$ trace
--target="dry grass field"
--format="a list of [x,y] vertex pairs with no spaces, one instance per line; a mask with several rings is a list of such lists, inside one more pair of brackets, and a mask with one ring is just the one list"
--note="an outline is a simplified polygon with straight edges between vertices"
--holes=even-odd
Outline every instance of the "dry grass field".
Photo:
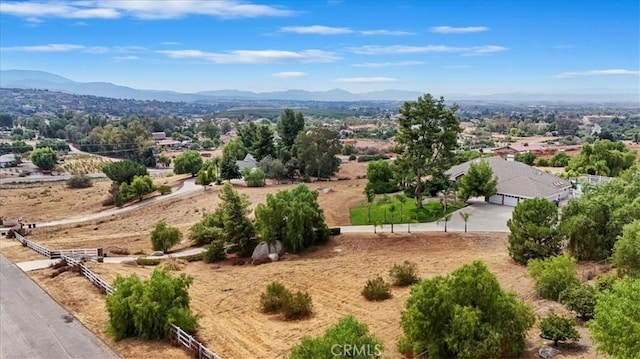
[[[366,281],[378,275],[388,278],[387,272],[392,265],[408,259],[417,263],[421,277],[426,278],[448,273],[462,265],[477,259],[483,260],[498,278],[503,288],[513,292],[533,306],[538,319],[551,311],[568,314],[560,304],[536,299],[524,267],[515,264],[508,256],[506,234],[468,233],[377,234],[342,235],[332,238],[329,243],[299,256],[287,255],[283,261],[257,266],[246,265],[234,266],[231,260],[216,264],[190,263],[181,271],[195,277],[190,291],[193,309],[201,316],[198,338],[224,358],[282,358],[306,335],[317,336],[345,315],[352,315],[369,326],[370,330],[384,342],[386,357],[399,358],[395,345],[400,332],[399,319],[410,289],[394,287],[392,300],[375,303],[366,301],[359,293]],[[149,233],[156,222],[162,219],[181,229],[188,239],[188,228],[199,220],[204,212],[213,210],[218,202],[217,187],[149,205],[132,212],[85,223],[56,228],[38,228],[28,238],[53,249],[88,247],[125,248],[132,253],[151,253]],[[148,343],[137,340],[113,342],[105,331],[107,320],[103,294],[77,273],[67,272],[50,279],[51,269],[29,272],[33,279],[124,358],[188,358],[187,352],[163,342]],[[106,209],[100,205],[109,190],[110,181],[96,181],[94,187],[83,190],[69,190],[62,183],[33,188],[2,189],[2,216],[24,216],[26,221],[44,221],[97,212]],[[348,208],[365,201],[363,191],[367,180],[354,178],[365,172],[366,163],[351,162],[343,165],[339,175],[352,179],[310,183],[309,187],[319,190],[319,201],[329,226],[349,225]],[[262,314],[259,309],[259,295],[270,281],[282,281],[290,289],[308,291],[313,298],[314,314],[311,319],[288,322],[277,316]],[[137,273],[145,278],[151,273],[153,267],[134,267],[117,264],[89,263],[93,270],[107,281],[113,281],[116,275]],[[14,262],[43,258],[12,240],[1,239],[0,251]],[[574,350],[564,349],[559,358],[596,358],[588,332],[583,326],[578,326],[583,338]],[[265,200],[267,194],[291,187],[298,184],[269,185],[263,188],[248,188],[237,182],[235,188],[248,195],[253,206]],[[536,326],[530,331],[526,358],[536,358],[541,343]],[[176,188],[185,175],[155,179]],[[191,244],[186,240],[175,249],[187,247]],[[42,198],[45,189],[50,195]],[[587,264],[581,270],[590,271]]]

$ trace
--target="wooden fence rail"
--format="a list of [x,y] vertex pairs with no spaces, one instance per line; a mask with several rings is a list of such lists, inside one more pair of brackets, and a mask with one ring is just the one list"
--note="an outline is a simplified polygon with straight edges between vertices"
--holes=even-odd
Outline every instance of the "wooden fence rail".
[[[93,256],[98,256],[98,249],[80,249],[58,250],[51,251],[42,246],[28,240],[23,236],[15,232],[15,238],[23,244],[41,254],[50,258],[60,258],[71,266],[78,266],[82,275],[108,295],[114,294],[115,290],[109,283],[97,275],[82,263],[77,257],[82,255]],[[179,343],[194,353],[200,359],[221,359],[221,358],[179,327],[171,324],[171,330],[170,335]]]

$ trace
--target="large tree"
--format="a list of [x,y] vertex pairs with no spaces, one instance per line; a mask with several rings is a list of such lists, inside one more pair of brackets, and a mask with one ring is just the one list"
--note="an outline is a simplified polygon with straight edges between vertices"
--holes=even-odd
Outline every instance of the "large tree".
[[375,194],[380,194],[397,192],[398,188],[394,174],[393,168],[390,162],[381,160],[382,161],[373,161],[368,164],[366,172],[368,181],[365,189],[370,189],[374,191]]
[[174,163],[174,172],[177,174],[183,174],[190,173],[193,177],[197,175],[203,165],[203,161],[201,156],[199,152],[190,150],[184,152],[180,155],[175,158]]
[[236,159],[228,153],[224,153],[221,160],[220,167],[220,178],[226,180],[231,181],[229,180],[243,177],[236,162]]
[[268,125],[261,125],[257,130],[256,137],[252,146],[252,153],[256,161],[260,161],[264,158],[268,156],[275,157],[274,133]]
[[310,190],[307,186],[301,184],[292,190],[280,191],[274,195],[268,193],[266,203],[257,205],[255,212],[258,230],[261,236],[262,240],[270,244],[277,240],[281,241],[285,249],[292,253],[297,253],[302,251],[315,243],[325,241],[328,235],[328,228],[324,220],[324,214],[317,202],[318,192]]
[[531,259],[536,259],[554,256],[560,253],[562,248],[562,239],[557,228],[558,224],[558,209],[555,204],[543,198],[525,199],[515,207],[512,214],[512,218],[507,221],[507,225],[510,231],[508,238],[509,242],[509,254],[518,263],[525,264]]
[[619,240],[615,243],[613,253],[613,262],[620,272],[636,277],[640,277],[640,218],[631,223],[624,226],[623,228],[623,232]]
[[606,353],[613,358],[630,359],[638,358],[640,351],[640,279],[627,277],[614,284],[612,290],[603,292],[599,296],[595,307],[594,318],[589,324],[589,328],[599,351]]
[[221,214],[221,218],[227,243],[231,245],[243,255],[250,255],[255,245],[254,241],[255,231],[254,225],[248,217],[250,211],[249,207],[250,203],[247,195],[239,193],[231,185],[227,183],[223,187],[219,194],[220,203],[218,208]]
[[108,178],[117,183],[117,184],[126,183],[130,184],[135,176],[144,176],[149,174],[146,167],[136,162],[129,160],[121,160],[123,161],[111,162],[102,166],[102,170]]
[[165,221],[159,221],[156,225],[152,231],[151,234],[152,249],[155,251],[161,251],[165,254],[170,248],[178,243],[182,237],[182,234],[179,229],[180,228],[168,226]]
[[152,193],[156,189],[149,175],[143,176],[135,176],[131,183],[128,187],[131,197],[137,197],[141,202],[145,194]]
[[406,161],[414,176],[415,184],[415,196],[418,208],[422,208],[423,188],[423,181],[427,178],[435,175],[448,169],[455,156],[453,151],[457,146],[457,136],[461,129],[455,115],[458,107],[454,105],[447,109],[444,98],[436,99],[431,94],[426,94],[415,101],[406,101],[400,109],[399,130],[396,138],[398,143],[404,146],[404,151],[399,157]]
[[341,161],[337,156],[341,151],[342,146],[339,139],[339,135],[337,132],[323,128],[317,128],[304,133],[300,133],[295,141],[295,152],[300,163],[300,167],[304,175],[309,176],[314,176],[318,178],[328,178],[338,171]]
[[459,196],[466,201],[471,197],[476,197],[481,196],[487,198],[493,195],[497,192],[497,177],[494,176],[492,169],[488,162],[484,161],[479,161],[481,162],[471,164],[468,171],[462,178],[458,184]]
[[30,160],[32,161],[34,165],[45,171],[50,171],[56,166],[57,162],[57,155],[55,151],[48,147],[38,148],[33,151],[30,156]]
[[496,278],[481,261],[475,261],[458,269],[448,276],[438,276],[424,280],[412,287],[411,294],[406,303],[406,309],[402,314],[401,325],[408,341],[412,343],[414,354],[428,351],[429,357],[440,358],[483,358],[490,357],[495,358],[504,355],[511,357],[518,356],[525,348],[527,332],[536,321],[532,309],[522,301],[517,300],[514,294],[503,291]]
[[589,144],[584,144],[580,153],[569,160],[568,164],[567,171],[573,174],[578,175],[587,173],[594,175],[612,176],[613,177],[618,176],[622,171],[631,167],[636,160],[636,152],[629,150],[623,142],[614,142],[607,140],[596,140],[593,145]]
[[280,119],[277,125],[278,134],[280,138],[280,142],[281,146],[289,150],[291,150],[294,144],[294,142],[299,133],[303,130],[305,123],[304,117],[301,112],[296,113],[290,109],[285,109],[282,114]]

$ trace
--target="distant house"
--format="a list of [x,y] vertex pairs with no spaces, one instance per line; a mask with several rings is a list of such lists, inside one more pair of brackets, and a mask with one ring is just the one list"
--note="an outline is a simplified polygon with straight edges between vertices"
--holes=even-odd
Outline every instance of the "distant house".
[[152,137],[156,142],[158,141],[165,140],[167,137],[165,132],[152,132]]
[[546,145],[546,144],[535,143],[533,144],[515,144],[504,146],[499,147],[492,149],[492,153],[493,153],[499,156],[505,157],[508,155],[513,155],[521,153],[526,153],[531,152],[537,155],[541,155],[551,153],[552,155],[555,151],[555,149]]
[[565,180],[550,174],[540,171],[533,167],[520,162],[514,161],[512,155],[506,160],[498,156],[476,159],[452,167],[446,173],[452,181],[458,181],[466,174],[469,169],[471,164],[486,161],[491,167],[495,176],[497,177],[497,193],[487,199],[488,202],[508,206],[515,206],[520,202],[526,199],[538,197],[545,198],[551,201],[561,200],[567,198],[571,191],[571,183]]
[[156,144],[162,148],[167,149],[176,149],[180,148],[182,142],[171,139],[161,139],[163,140],[158,140],[157,139]]
[[18,159],[15,154],[5,154],[0,156],[0,168],[16,167],[18,164]]
[[251,154],[247,154],[243,160],[238,160],[237,159],[236,164],[241,172],[246,168],[252,169],[257,167],[258,163],[255,159]]

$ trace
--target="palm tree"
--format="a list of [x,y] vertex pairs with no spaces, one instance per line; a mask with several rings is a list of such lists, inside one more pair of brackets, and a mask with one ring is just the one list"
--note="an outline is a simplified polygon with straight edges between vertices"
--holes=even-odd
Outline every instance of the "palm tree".
[[368,204],[368,222],[371,223],[371,205],[375,198],[375,193],[373,189],[365,189],[364,193],[366,197]]
[[388,205],[389,212],[391,213],[391,233],[394,233],[394,218],[393,214],[396,208],[394,203],[392,203]]
[[[378,200],[378,203],[384,205],[390,204],[391,202],[389,195],[385,194],[383,197]],[[386,213],[387,207],[385,206],[383,206],[384,219],[383,222],[385,223],[387,222]]]
[[465,234],[467,231],[467,224],[468,220],[471,215],[470,213],[466,212],[459,212],[459,214],[463,220],[464,222],[464,228]]
[[437,222],[438,225],[440,222],[444,222],[444,232],[447,232],[447,224],[450,219],[451,219],[452,215],[453,214],[447,214],[439,220]]
[[377,234],[377,227],[380,226],[381,230],[383,226],[382,225],[378,219],[375,219],[373,222],[374,230],[374,234]]

